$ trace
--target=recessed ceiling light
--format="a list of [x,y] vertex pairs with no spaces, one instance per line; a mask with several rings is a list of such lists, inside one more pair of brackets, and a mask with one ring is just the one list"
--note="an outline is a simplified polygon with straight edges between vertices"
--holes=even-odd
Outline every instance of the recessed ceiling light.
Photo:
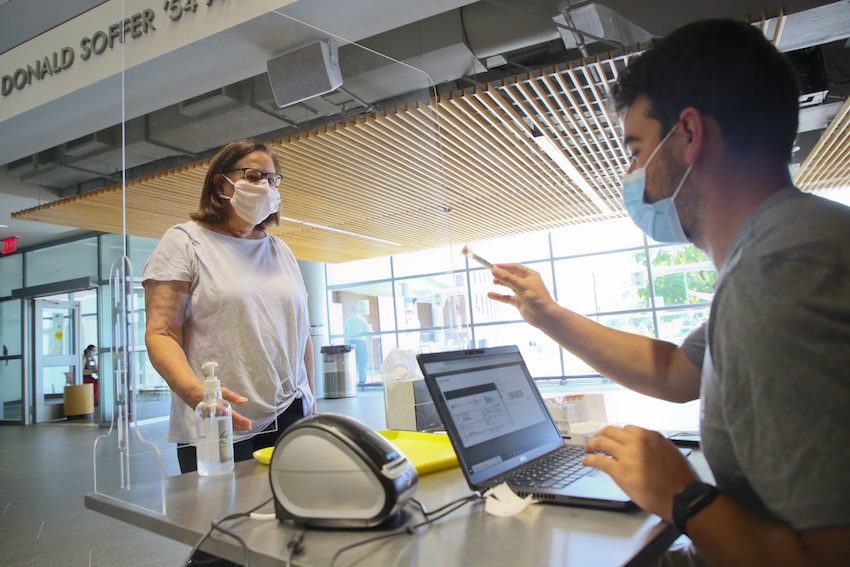
[[359,238],[373,241],[394,246],[400,246],[400,243],[390,241],[353,232],[308,222],[281,216],[280,220],[303,225],[318,229]]

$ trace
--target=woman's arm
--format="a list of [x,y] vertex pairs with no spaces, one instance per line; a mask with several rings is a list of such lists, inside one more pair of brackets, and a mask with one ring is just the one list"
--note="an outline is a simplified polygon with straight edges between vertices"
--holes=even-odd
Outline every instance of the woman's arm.
[[[143,283],[145,290],[146,326],[145,340],[150,361],[169,386],[189,407],[194,408],[203,400],[203,383],[194,373],[189,365],[182,347],[183,335],[183,316],[189,295],[190,282],[171,281],[165,282],[148,280]],[[233,424],[234,430],[247,430],[251,428],[250,420],[232,411]],[[222,398],[236,405],[244,403],[247,399],[226,389],[222,388]]]

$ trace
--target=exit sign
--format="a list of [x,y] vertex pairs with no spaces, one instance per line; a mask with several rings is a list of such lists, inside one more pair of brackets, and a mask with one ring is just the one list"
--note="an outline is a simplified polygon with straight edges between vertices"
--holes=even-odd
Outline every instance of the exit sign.
[[2,254],[8,254],[17,251],[17,245],[18,237],[11,237],[2,240]]

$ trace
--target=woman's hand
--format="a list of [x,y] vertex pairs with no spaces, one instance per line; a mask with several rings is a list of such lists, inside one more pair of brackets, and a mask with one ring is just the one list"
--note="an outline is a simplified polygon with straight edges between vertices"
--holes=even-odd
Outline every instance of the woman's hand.
[[507,287],[513,291],[515,295],[506,295],[489,292],[487,297],[500,302],[512,305],[518,309],[523,319],[535,327],[540,327],[544,320],[557,305],[552,298],[542,280],[539,273],[520,264],[497,264],[493,272],[495,284]]
[[[237,412],[233,410],[231,412],[233,427],[234,431],[243,430],[249,430],[253,427],[251,421]],[[246,397],[239,395],[225,387],[221,387],[222,398],[234,405],[239,405],[243,404],[247,401]]]

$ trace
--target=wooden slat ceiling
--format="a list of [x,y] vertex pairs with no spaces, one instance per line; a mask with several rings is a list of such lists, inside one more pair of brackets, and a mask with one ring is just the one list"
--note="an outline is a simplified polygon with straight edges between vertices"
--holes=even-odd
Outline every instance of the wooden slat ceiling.
[[839,111],[795,175],[795,183],[799,188],[810,191],[826,190],[847,187],[850,183],[850,99],[848,99]]
[[[286,221],[268,231],[282,238],[300,259],[335,263],[422,250],[623,216],[619,184],[628,164],[617,117],[607,109],[604,99],[630,55],[610,55],[594,61],[543,68],[508,80],[333,124],[272,142],[283,168],[281,215],[299,222]],[[12,214],[13,218],[115,233],[123,232],[122,201],[126,209],[126,233],[158,239],[172,225],[186,221],[196,207],[208,160],[127,182],[125,193],[120,184]],[[798,174],[802,185],[848,181],[847,105]],[[579,174],[571,177],[534,138],[546,137]]]
[[[627,165],[616,118],[606,110],[603,99],[629,55],[609,56],[586,64],[549,67],[504,81],[337,123],[272,142],[283,168],[281,216],[301,222],[284,222],[268,231],[284,239],[299,259],[339,262],[421,250],[622,216],[618,185]],[[209,160],[128,181],[124,192],[119,184],[12,214],[14,218],[121,234],[125,217],[127,234],[158,238],[173,224],[187,221],[189,213],[195,210]],[[579,186],[534,140],[535,136],[546,136],[590,185]],[[122,200],[127,212],[122,218]]]

